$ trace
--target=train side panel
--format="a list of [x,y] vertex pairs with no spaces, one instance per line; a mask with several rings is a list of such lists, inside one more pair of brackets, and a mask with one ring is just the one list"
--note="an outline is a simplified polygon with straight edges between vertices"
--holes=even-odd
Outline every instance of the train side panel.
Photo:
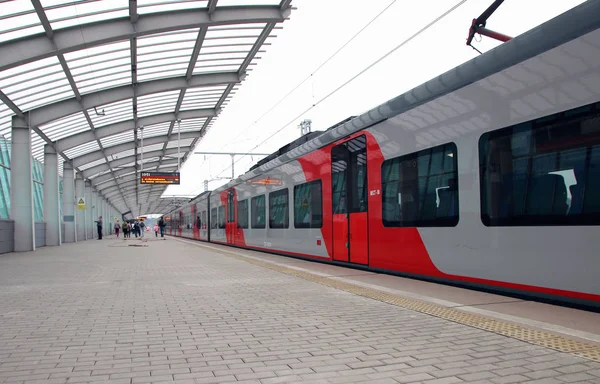
[[[323,228],[326,224],[322,208],[307,209],[307,202],[301,200],[298,194],[298,189],[308,181],[317,180],[319,175],[315,173],[309,174],[305,173],[299,161],[293,161],[264,174],[260,177],[235,186],[236,193],[238,202],[247,202],[248,227],[243,232],[246,246],[254,248],[287,253],[293,255],[309,256],[323,258],[330,258],[326,245],[323,239]],[[303,212],[303,216],[311,215],[321,221],[323,225],[310,227],[303,224],[302,219],[296,217],[294,210],[298,212]]]
[[[339,136],[339,140],[236,186],[215,191],[207,200],[207,218],[211,241],[284,254],[364,265],[373,269],[546,296],[600,305],[599,252],[600,202],[600,31],[596,30],[563,45],[351,135]],[[175,214],[171,221],[182,221]]]
[[[370,212],[372,219],[373,266],[395,270],[406,270],[406,264],[428,256],[432,263],[414,272],[432,276],[480,279],[510,288],[532,290],[548,294],[566,295],[577,298],[597,300],[600,293],[600,280],[595,277],[600,268],[598,226],[582,222],[578,225],[553,225],[541,223],[537,225],[485,226],[482,221],[480,154],[482,135],[488,132],[522,124],[518,129],[526,135],[529,121],[600,102],[600,88],[590,88],[590,82],[600,85],[600,30],[583,37],[409,111],[374,127],[370,130],[380,144],[384,161],[454,141],[457,148],[459,221],[456,226],[437,228],[418,228],[418,237],[412,229],[384,227],[380,219],[381,209]],[[546,173],[562,180],[564,174],[564,184],[575,183],[572,166],[566,163],[579,152],[591,151],[589,172],[600,165],[600,159],[593,156],[600,143],[598,137],[589,136],[593,144],[573,144],[561,139],[551,143],[565,149],[536,150],[541,153],[530,155],[534,167],[530,172]],[[541,140],[535,131],[523,137]],[[372,162],[373,173],[381,170],[381,165]],[[548,76],[549,65],[557,69],[554,76]],[[533,199],[544,200],[541,188]],[[506,79],[513,79],[515,87],[507,87]],[[403,250],[390,254],[389,249]],[[580,162],[583,167],[585,155]]]

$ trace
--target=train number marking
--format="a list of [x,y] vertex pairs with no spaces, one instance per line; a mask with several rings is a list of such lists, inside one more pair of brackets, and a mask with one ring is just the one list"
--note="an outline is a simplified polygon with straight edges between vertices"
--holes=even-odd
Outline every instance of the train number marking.
[[380,190],[378,189],[374,190],[369,191],[369,195],[372,196],[378,195],[380,194]]

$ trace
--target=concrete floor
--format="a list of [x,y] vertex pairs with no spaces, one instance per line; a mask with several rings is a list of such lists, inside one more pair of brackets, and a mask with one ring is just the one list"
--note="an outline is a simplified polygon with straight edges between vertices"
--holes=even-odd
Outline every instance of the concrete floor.
[[[600,383],[600,363],[595,362],[352,294],[226,256],[218,248],[173,240],[126,241],[109,238],[102,241],[92,241],[40,249],[32,253],[0,255],[0,383],[83,383],[90,382],[155,383],[159,382],[206,383],[236,382],[253,383],[306,382],[319,383],[429,383],[433,384],[472,383]],[[514,299],[468,291],[462,296],[454,288],[432,285],[427,290],[414,281],[252,252],[240,251],[245,254],[299,268],[422,297],[427,294],[442,305],[454,303],[473,308],[484,306],[487,311],[502,306],[499,316],[527,314]],[[572,331],[593,335],[599,325],[597,314],[582,313],[577,321],[552,321],[545,323],[559,328],[573,325]],[[573,314],[549,306],[546,315],[530,310],[541,321]]]

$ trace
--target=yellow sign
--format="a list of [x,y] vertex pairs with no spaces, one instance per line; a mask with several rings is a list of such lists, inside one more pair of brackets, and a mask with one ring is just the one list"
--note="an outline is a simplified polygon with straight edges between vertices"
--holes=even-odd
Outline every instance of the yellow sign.
[[282,180],[269,177],[265,178],[256,180],[250,179],[247,182],[251,184],[266,185],[283,185],[283,181]]
[[84,198],[79,198],[77,202],[77,209],[80,210],[85,210],[86,208],[86,204]]

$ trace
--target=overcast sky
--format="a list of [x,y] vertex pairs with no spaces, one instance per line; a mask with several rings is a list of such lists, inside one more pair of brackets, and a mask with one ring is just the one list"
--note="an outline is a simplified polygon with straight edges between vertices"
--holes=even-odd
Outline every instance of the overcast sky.
[[[478,55],[476,51],[464,44],[472,18],[479,16],[493,0],[468,0],[448,16],[409,43],[402,47],[306,113],[302,113],[460,1],[438,0],[405,1],[401,0],[294,0],[292,4],[296,7],[277,35],[252,71],[206,135],[196,147],[195,151],[248,152],[271,153],[301,135],[297,125],[304,119],[312,119],[312,130],[323,130],[349,116],[358,115],[439,75]],[[510,36],[516,36],[584,2],[579,0],[506,0],[488,21],[487,27]],[[195,196],[203,191],[203,180],[231,176],[231,157],[215,155],[192,155],[183,166],[181,172],[181,185],[168,187],[163,196]],[[387,8],[385,12],[307,81],[270,112],[261,118],[271,107],[311,73],[377,15]],[[239,176],[264,156],[236,157],[235,176]],[[482,41],[473,43],[483,53],[502,43],[483,36]],[[209,183],[210,191],[224,184],[229,180],[216,180]],[[277,131],[281,131],[263,143],[259,144]]]

